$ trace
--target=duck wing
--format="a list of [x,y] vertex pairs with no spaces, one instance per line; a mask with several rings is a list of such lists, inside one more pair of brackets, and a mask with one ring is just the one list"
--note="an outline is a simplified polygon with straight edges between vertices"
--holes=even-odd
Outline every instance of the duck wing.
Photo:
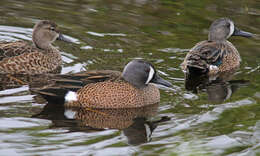
[[75,92],[83,87],[88,84],[106,81],[116,81],[121,79],[121,72],[117,71],[109,70],[95,70],[93,71],[86,71],[73,74],[65,74],[46,75],[42,77],[39,77],[40,80],[34,80],[30,85],[30,90],[34,93],[40,95],[49,102],[59,102],[63,103],[64,101],[64,97],[68,91],[75,91]]
[[24,41],[17,41],[15,42],[1,42],[0,45],[0,61],[4,59],[4,58],[8,58],[21,55],[21,54],[33,52],[37,51],[37,48]]
[[191,71],[193,70],[197,72],[200,71],[201,73],[205,73],[209,71],[209,66],[211,65],[220,66],[222,63],[222,59],[225,51],[223,45],[216,42],[203,41],[199,43],[192,48],[187,55],[183,63],[183,69],[186,70],[188,69],[189,72],[193,72]]

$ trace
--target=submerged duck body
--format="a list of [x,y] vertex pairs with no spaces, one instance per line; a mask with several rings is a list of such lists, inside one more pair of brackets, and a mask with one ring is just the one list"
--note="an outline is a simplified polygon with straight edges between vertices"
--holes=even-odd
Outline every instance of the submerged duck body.
[[215,75],[221,72],[225,72],[237,69],[239,68],[241,60],[240,55],[236,48],[231,42],[227,41],[228,38],[232,36],[236,36],[251,37],[252,35],[251,33],[240,30],[234,26],[234,22],[227,18],[221,18],[214,21],[211,25],[209,31],[208,40],[197,43],[189,52],[186,56],[181,66],[184,72],[187,73],[193,72],[206,74],[210,75]]
[[24,41],[8,42],[4,42],[0,43],[0,74],[35,74],[48,73],[53,71],[57,69],[61,65],[62,61],[61,56],[59,50],[51,45],[56,39],[66,41],[70,41],[66,38],[61,34],[60,34],[55,23],[47,20],[44,20],[37,23],[34,27],[32,38],[33,44]]
[[37,90],[33,90],[37,93],[41,94],[46,99],[50,101],[50,99],[54,101],[59,98],[65,100],[66,105],[71,107],[75,106],[95,108],[133,108],[140,107],[157,103],[160,101],[160,94],[159,90],[153,83],[163,85],[167,87],[171,87],[171,83],[161,78],[158,74],[153,66],[149,63],[145,61],[141,60],[133,60],[126,65],[122,73],[117,71],[111,71],[107,70],[101,71],[90,71],[69,75],[60,75],[55,77],[53,85],[51,85],[45,88]]

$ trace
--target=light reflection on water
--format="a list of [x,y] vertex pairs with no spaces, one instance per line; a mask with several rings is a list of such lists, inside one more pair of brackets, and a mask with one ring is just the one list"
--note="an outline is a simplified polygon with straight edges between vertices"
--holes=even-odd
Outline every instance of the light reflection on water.
[[[115,151],[119,151],[121,155],[137,154],[142,155],[170,154],[183,155],[228,155],[253,155],[260,152],[259,122],[260,118],[259,105],[259,65],[260,61],[259,48],[259,38],[251,39],[231,38],[230,40],[240,52],[243,61],[240,69],[233,78],[251,81],[248,85],[238,88],[229,99],[219,103],[209,103],[207,92],[196,94],[186,91],[184,85],[184,76],[179,66],[187,52],[196,42],[207,38],[207,29],[211,21],[219,17],[230,16],[238,26],[259,35],[259,10],[256,1],[241,2],[237,1],[210,2],[166,1],[113,1],[109,2],[101,1],[90,2],[60,1],[49,3],[41,1],[35,1],[35,6],[19,1],[10,2],[4,0],[0,7],[3,17],[0,21],[0,40],[11,41],[21,39],[31,41],[32,24],[39,19],[50,19],[56,21],[62,32],[74,42],[73,44],[55,43],[62,52],[63,66],[62,73],[75,72],[92,69],[110,69],[121,70],[128,61],[134,58],[143,58],[149,60],[157,67],[160,74],[174,84],[173,90],[162,91],[161,100],[157,114],[147,121],[156,121],[164,116],[168,116],[171,120],[159,123],[151,135],[150,141],[136,145],[131,145],[124,131],[115,129],[101,130],[75,126],[75,122],[63,119],[54,114],[52,119],[31,118],[45,109],[44,105],[39,102],[34,95],[29,92],[27,86],[0,91],[0,152],[9,155],[73,155],[77,154],[84,155],[115,155]],[[17,16],[15,21],[12,16]],[[63,111],[56,108],[55,111]]]

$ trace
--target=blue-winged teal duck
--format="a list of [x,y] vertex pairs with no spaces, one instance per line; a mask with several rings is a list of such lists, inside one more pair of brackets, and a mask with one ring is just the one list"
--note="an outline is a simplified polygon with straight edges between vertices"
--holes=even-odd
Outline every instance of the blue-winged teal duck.
[[236,69],[240,66],[241,59],[239,54],[237,50],[231,42],[227,41],[228,38],[232,36],[236,36],[251,37],[252,35],[251,33],[240,30],[234,26],[234,22],[227,18],[221,18],[216,20],[212,23],[210,27],[208,36],[208,40],[197,43],[189,52],[186,56],[181,66],[184,72],[189,73],[189,72],[206,73],[209,75],[215,75],[220,72],[224,72]]
[[161,78],[158,74],[153,66],[149,63],[145,61],[141,60],[133,60],[126,65],[122,73],[118,71],[102,70],[104,71],[90,71],[78,73],[70,75],[57,75],[48,82],[47,81],[48,86],[40,89],[33,89],[31,90],[42,95],[48,102],[52,101],[57,102],[63,99],[67,106],[75,106],[97,108],[129,108],[140,107],[152,104],[158,103],[160,100],[160,94],[158,89],[155,85],[150,83],[159,84],[168,87],[172,87],[171,83]]
[[32,38],[33,44],[28,43],[24,41],[6,42],[0,43],[0,74],[7,74],[5,73],[14,74],[35,74],[46,73],[51,72],[55,70],[61,65],[62,61],[61,56],[58,49],[57,49],[51,45],[56,39],[69,42],[69,39],[67,39],[61,34],[57,28],[57,25],[53,22],[46,20],[44,20],[37,23],[34,27]]

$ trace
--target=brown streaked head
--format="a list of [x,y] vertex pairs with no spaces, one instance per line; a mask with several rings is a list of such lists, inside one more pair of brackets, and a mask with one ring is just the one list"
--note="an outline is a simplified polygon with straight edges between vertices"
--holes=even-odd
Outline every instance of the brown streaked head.
[[38,48],[43,49],[48,49],[54,41],[58,39],[61,40],[65,41],[69,41],[69,39],[67,39],[59,32],[57,24],[51,21],[47,20],[42,20],[35,25],[33,29],[33,33],[32,38],[34,43]]

